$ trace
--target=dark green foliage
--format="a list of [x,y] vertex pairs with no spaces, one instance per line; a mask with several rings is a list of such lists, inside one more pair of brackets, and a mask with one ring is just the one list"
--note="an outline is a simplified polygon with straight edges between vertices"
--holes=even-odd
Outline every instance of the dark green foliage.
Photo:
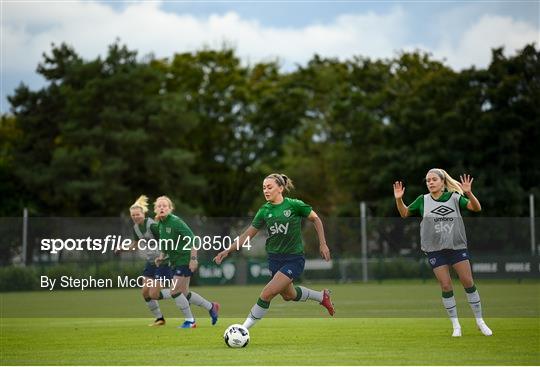
[[486,216],[525,216],[528,210],[527,193],[539,195],[540,159],[536,146],[540,140],[539,112],[540,88],[539,51],[531,44],[509,58],[500,50],[494,50],[491,64],[485,69],[470,69],[457,72],[423,53],[404,53],[389,60],[374,60],[358,57],[344,61],[315,57],[305,66],[285,74],[274,62],[243,66],[232,49],[210,50],[178,54],[167,60],[143,59],[117,42],[111,45],[105,59],[83,60],[69,45],[54,46],[36,70],[49,81],[45,88],[33,92],[22,84],[10,98],[13,114],[2,118],[0,141],[0,190],[2,215],[20,215],[23,206],[29,206],[31,214],[70,216],[119,215],[139,194],[171,196],[181,211],[214,216],[249,216],[262,202],[261,181],[269,172],[284,171],[297,183],[297,191],[290,194],[305,200],[324,216],[358,216],[358,201],[368,201],[371,216],[396,216],[391,184],[398,179],[406,183],[406,204],[426,191],[422,180],[428,168],[442,167],[457,179],[462,172],[475,176],[474,188]]

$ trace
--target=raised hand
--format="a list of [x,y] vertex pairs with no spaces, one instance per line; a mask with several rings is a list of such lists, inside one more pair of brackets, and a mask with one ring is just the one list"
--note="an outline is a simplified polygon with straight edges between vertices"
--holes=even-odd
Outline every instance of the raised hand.
[[460,179],[461,183],[460,185],[463,190],[464,193],[470,193],[472,190],[472,183],[474,179],[470,175],[464,174],[462,175],[460,175]]
[[403,198],[405,188],[402,182],[400,181],[396,181],[393,185],[395,199],[399,199]]

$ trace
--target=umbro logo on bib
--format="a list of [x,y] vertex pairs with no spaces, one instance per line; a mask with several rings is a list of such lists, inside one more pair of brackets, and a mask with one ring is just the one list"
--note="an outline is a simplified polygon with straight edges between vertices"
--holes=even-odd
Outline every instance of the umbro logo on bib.
[[454,209],[451,208],[443,205],[441,205],[431,211],[430,212],[444,217],[445,216],[454,212]]

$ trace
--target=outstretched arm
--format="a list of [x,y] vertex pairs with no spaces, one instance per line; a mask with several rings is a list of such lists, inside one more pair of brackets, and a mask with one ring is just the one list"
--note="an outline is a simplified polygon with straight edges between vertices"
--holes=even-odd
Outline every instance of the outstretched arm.
[[329,261],[331,258],[329,249],[326,242],[323,225],[321,220],[318,216],[315,211],[312,210],[307,218],[314,223],[315,228],[318,236],[319,242],[319,248],[321,256],[324,260]]
[[232,245],[229,249],[225,249],[216,255],[213,260],[218,265],[232,252],[236,251],[241,248],[242,244],[244,244],[246,240],[253,238],[257,234],[259,230],[256,228],[250,225],[238,238]]

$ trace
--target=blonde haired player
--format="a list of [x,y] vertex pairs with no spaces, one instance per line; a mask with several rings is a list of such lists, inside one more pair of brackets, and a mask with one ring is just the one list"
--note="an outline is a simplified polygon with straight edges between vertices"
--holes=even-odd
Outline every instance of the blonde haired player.
[[172,213],[174,205],[170,198],[166,196],[159,196],[154,203],[154,209],[158,223],[158,231],[160,240],[172,240],[174,247],[163,243],[161,248],[162,254],[156,260],[156,266],[167,260],[172,269],[173,275],[173,279],[176,280],[175,286],[170,290],[170,294],[178,307],[185,317],[185,322],[178,328],[196,328],[196,323],[190,308],[190,303],[205,308],[209,313],[212,320],[212,326],[217,323],[220,305],[215,302],[210,302],[197,293],[189,290],[189,285],[191,277],[198,267],[197,250],[193,245],[190,250],[185,250],[186,245],[193,244],[195,236],[187,224],[180,218]]
[[[157,300],[160,295],[161,286],[160,282],[152,282],[152,280],[168,279],[172,279],[172,272],[169,266],[165,264],[156,267],[155,260],[160,254],[160,250],[150,250],[146,249],[143,253],[146,261],[145,266],[143,271],[144,283],[142,290],[142,294],[149,310],[155,317],[155,321],[148,326],[160,326],[165,325],[165,320],[160,308]],[[158,239],[158,233],[157,224],[153,219],[146,216],[148,212],[148,197],[142,194],[130,207],[130,215],[133,222],[133,242],[128,250],[134,250],[138,248],[140,241],[148,241],[152,239]],[[155,284],[155,286],[148,285]]]
[[453,326],[453,337],[458,337],[462,335],[457,313],[456,303],[453,292],[453,286],[449,270],[451,265],[458,275],[461,283],[465,289],[468,301],[475,316],[478,328],[485,336],[491,336],[492,332],[483,319],[480,298],[473,279],[469,258],[465,229],[461,214],[462,209],[478,213],[482,207],[472,191],[473,178],[468,175],[460,175],[461,183],[454,179],[445,171],[439,168],[433,168],[428,171],[425,178],[429,193],[420,196],[408,207],[402,202],[405,189],[402,182],[396,181],[393,185],[394,195],[399,213],[404,218],[410,216],[422,216],[421,229],[421,248],[427,255],[431,266],[442,290],[442,301]]

